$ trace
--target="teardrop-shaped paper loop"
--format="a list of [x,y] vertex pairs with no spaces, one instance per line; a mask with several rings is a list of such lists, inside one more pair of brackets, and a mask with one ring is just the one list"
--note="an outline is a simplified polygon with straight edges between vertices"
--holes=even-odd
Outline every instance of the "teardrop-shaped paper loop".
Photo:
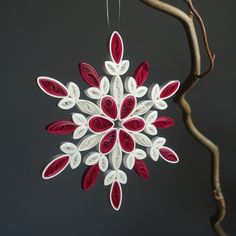
[[175,120],[169,117],[167,117],[161,116],[157,118],[153,123],[153,125],[157,128],[161,129],[165,129],[170,127],[174,125],[175,124]]
[[55,121],[49,124],[46,128],[47,132],[53,134],[62,135],[66,135],[71,133],[74,132],[77,127],[78,127],[74,122],[70,121],[65,121],[61,120],[63,121]]
[[70,97],[76,100],[80,98],[80,90],[78,86],[73,82],[69,82],[67,85],[68,92]]
[[91,131],[96,133],[103,132],[113,127],[114,125],[114,123],[113,122],[109,120],[104,117],[98,116],[94,116],[92,117],[91,117],[88,123],[89,125],[89,127]]
[[47,94],[48,95],[57,98],[63,98],[68,96],[68,91],[66,87],[63,84],[56,80],[52,78],[48,77],[38,77],[37,79],[37,83],[41,90]]
[[138,160],[142,160],[145,159],[147,156],[147,154],[144,150],[140,149],[135,149],[133,153],[136,159],[137,158]]
[[109,94],[108,93],[110,89],[110,83],[107,77],[103,77],[100,84],[100,89],[103,95]]
[[179,162],[179,159],[176,153],[171,149],[167,147],[163,147],[159,149],[159,152],[162,158],[166,161],[170,163],[175,163]]
[[152,148],[148,148],[147,151],[149,155],[153,161],[158,161],[159,157],[159,150],[155,147],[150,147]]
[[140,116],[141,115],[145,114],[151,109],[153,105],[153,101],[151,100],[143,100],[145,101],[140,101],[137,105],[133,114],[134,115]]
[[103,134],[96,133],[94,134],[88,135],[83,138],[78,144],[78,150],[81,151],[85,151],[90,149],[97,145],[101,139],[102,135]]
[[81,161],[81,156],[80,152],[76,152],[72,154],[71,153],[70,160],[70,167],[73,169],[75,169],[80,165]]
[[115,181],[112,185],[110,191],[110,202],[113,208],[118,211],[120,208],[122,201],[122,190],[121,186],[119,182]]
[[133,132],[132,134],[136,142],[137,143],[143,146],[147,147],[151,147],[152,145],[152,143],[149,137],[146,135],[142,133],[137,132]]
[[122,152],[119,144],[117,143],[119,142],[117,142],[113,150],[110,154],[109,158],[111,166],[114,170],[119,170],[122,162]]
[[68,97],[64,97],[66,98],[61,99],[58,104],[58,107],[64,110],[68,110],[74,107],[76,103],[75,100],[75,99]]
[[112,77],[111,86],[111,93],[115,100],[117,105],[120,105],[122,101],[124,93],[124,88],[122,80],[120,76],[119,75]]
[[135,142],[133,138],[130,134],[125,131],[121,129],[120,128],[119,135],[119,139],[120,145],[123,151],[129,153],[133,151],[135,147]]
[[100,108],[94,103],[90,101],[86,100],[84,100],[80,99],[77,103],[78,108],[83,112],[87,114],[93,115],[100,114],[101,112]]
[[71,158],[67,155],[62,155],[55,158],[50,162],[49,163],[44,169],[42,173],[42,178],[45,179],[50,179],[58,175],[68,166],[70,159]]
[[153,110],[152,110],[148,112],[145,116],[146,123],[149,124],[155,122],[158,116],[158,112]]
[[102,157],[101,155],[101,157],[98,164],[99,164],[99,167],[102,172],[104,172],[108,169],[109,163],[107,157],[103,155]]
[[139,132],[143,130],[145,126],[145,122],[142,118],[138,117],[133,117],[131,118],[130,118],[122,123],[123,127],[124,127],[130,131],[135,131]]
[[73,134],[73,139],[79,139],[83,137],[87,132],[88,128],[87,126],[80,126],[76,128]]
[[79,63],[79,70],[82,77],[88,85],[89,85],[93,87],[98,87],[99,89],[100,85],[100,78],[95,69],[90,65],[86,63]]
[[148,169],[145,163],[144,162],[144,161],[136,159],[135,161],[134,168],[134,169],[137,174],[137,175],[146,180],[149,179],[150,176],[149,173]]
[[119,64],[122,59],[123,55],[123,42],[121,37],[119,33],[115,31],[115,32],[112,33],[110,40],[109,47],[110,53],[112,60],[118,64]]
[[149,63],[150,62],[146,61],[142,63],[137,67],[137,68],[134,73],[134,76],[133,76],[136,82],[137,86],[138,87],[142,86],[146,80],[148,75],[149,69]]
[[162,99],[166,99],[172,96],[176,93],[179,88],[180,84],[180,82],[176,80],[177,81],[171,81],[161,88],[160,94],[160,98]]
[[104,184],[106,186],[110,185],[115,181],[116,177],[116,171],[114,170],[110,170],[105,173]]
[[130,170],[133,169],[135,162],[135,158],[133,154],[134,153],[129,153],[131,154],[125,154],[123,159],[123,163],[126,168]]
[[118,115],[118,111],[116,103],[112,96],[106,96],[102,98],[100,105],[104,113],[105,114],[112,119],[116,119]]
[[117,139],[117,133],[116,129],[114,129],[110,131],[106,134],[104,136],[101,140],[99,145],[99,149],[101,153],[105,155],[111,152],[114,147],[115,144]]
[[101,154],[97,152],[91,152],[90,154],[86,155],[84,159],[84,163],[89,166],[92,166],[98,163],[101,158]]
[[120,118],[121,120],[124,119],[130,115],[133,111],[136,106],[136,99],[133,95],[129,95],[125,97],[122,102],[120,110]]
[[155,126],[151,124],[147,124],[145,127],[144,132],[148,134],[153,136],[157,135],[158,132],[156,127]]
[[82,179],[82,188],[86,191],[90,190],[94,185],[95,184],[99,174],[99,166],[100,165],[96,164],[92,166],[89,166],[84,173]]

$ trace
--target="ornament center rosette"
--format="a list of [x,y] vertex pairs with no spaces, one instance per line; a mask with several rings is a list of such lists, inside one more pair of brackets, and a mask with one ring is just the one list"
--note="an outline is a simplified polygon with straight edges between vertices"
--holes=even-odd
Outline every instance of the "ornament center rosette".
[[[177,163],[179,159],[176,153],[170,148],[165,145],[166,139],[157,135],[160,129],[164,129],[173,126],[175,122],[172,118],[158,115],[168,107],[166,100],[175,94],[181,84],[177,80],[171,81],[160,87],[157,83],[148,88],[144,84],[148,76],[149,70],[149,62],[145,61],[140,64],[134,72],[132,76],[124,76],[128,71],[130,63],[128,60],[123,60],[124,48],[123,41],[119,33],[115,31],[111,35],[109,43],[109,48],[110,60],[104,62],[104,68],[107,76],[100,76],[94,68],[87,63],[80,63],[78,67],[82,78],[89,86],[85,92],[86,98],[81,98],[81,92],[78,86],[74,82],[70,82],[65,86],[59,81],[46,76],[37,77],[37,82],[41,90],[50,96],[61,100],[58,103],[59,108],[66,110],[77,108],[77,112],[73,113],[70,120],[58,120],[49,124],[46,129],[50,134],[65,135],[72,134],[72,138],[78,142],[74,143],[70,142],[65,142],[59,147],[63,153],[54,157],[50,161],[45,167],[42,173],[42,179],[50,179],[58,175],[69,166],[74,169],[80,166],[82,160],[87,167],[82,178],[82,186],[85,191],[90,190],[97,180],[101,172],[104,173],[104,186],[110,186],[110,203],[115,210],[119,210],[122,202],[122,185],[127,184],[127,176],[124,170],[120,170],[123,163],[124,168],[130,170],[134,169],[138,176],[144,179],[148,179],[150,175],[147,167],[145,163],[145,158],[149,157],[156,162],[160,157],[168,163]],[[91,150],[90,154],[84,155],[83,152]]]

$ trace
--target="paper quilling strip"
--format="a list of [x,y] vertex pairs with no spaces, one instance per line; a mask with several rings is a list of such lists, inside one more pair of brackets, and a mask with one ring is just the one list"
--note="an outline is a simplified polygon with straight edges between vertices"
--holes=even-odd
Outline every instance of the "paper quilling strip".
[[[161,87],[156,83],[148,89],[144,84],[148,76],[149,68],[149,63],[145,61],[139,65],[135,72],[124,80],[120,77],[128,71],[130,65],[128,60],[123,60],[124,48],[123,42],[119,33],[115,31],[110,37],[109,46],[109,51],[111,60],[104,62],[105,72],[109,75],[101,77],[90,64],[84,63],[79,63],[79,70],[82,77],[89,87],[84,93],[89,99],[82,99],[80,89],[75,83],[71,82],[65,86],[61,83],[53,78],[42,76],[37,78],[37,82],[41,90],[50,96],[55,98],[60,99],[58,106],[64,110],[68,110],[76,106],[79,112],[72,114],[71,120],[61,120],[53,122],[46,127],[47,131],[52,134],[63,135],[72,134],[74,140],[78,140],[76,144],[69,142],[64,143],[59,147],[63,153],[52,160],[47,164],[42,173],[42,178],[47,180],[52,178],[63,172],[63,171],[69,164],[72,169],[76,169],[81,164],[81,158],[87,167],[82,179],[82,187],[86,192],[95,184],[100,172],[104,172],[104,186],[110,186],[110,203],[115,210],[119,210],[122,202],[122,185],[127,184],[127,175],[121,168],[122,162],[124,167],[130,170],[134,169],[138,176],[144,179],[149,179],[149,172],[144,160],[148,155],[152,160],[157,161],[160,157],[164,160],[170,163],[177,163],[179,159],[176,153],[171,149],[165,145],[167,139],[157,136],[158,130],[173,126],[175,122],[172,118],[158,115],[158,110],[165,110],[167,106],[166,100],[175,94],[180,85],[180,81],[171,81]],[[83,155],[83,152],[89,150],[93,151],[87,155]]]

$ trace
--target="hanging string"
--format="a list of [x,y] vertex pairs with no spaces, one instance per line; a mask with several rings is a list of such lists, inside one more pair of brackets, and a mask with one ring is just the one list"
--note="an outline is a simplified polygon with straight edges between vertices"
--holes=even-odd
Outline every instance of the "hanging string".
[[[110,15],[109,6],[109,0],[106,0],[106,9],[107,23],[109,31],[110,31],[111,27]],[[121,7],[121,0],[118,0],[118,19],[117,28],[119,28],[120,23]]]

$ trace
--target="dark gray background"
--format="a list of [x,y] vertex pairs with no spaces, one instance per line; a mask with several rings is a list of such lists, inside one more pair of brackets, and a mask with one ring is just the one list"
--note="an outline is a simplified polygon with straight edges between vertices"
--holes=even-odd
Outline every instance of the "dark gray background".
[[[89,236],[94,235],[112,236],[125,235],[214,235],[209,224],[209,216],[215,212],[215,206],[211,194],[209,177],[210,159],[208,152],[195,141],[186,130],[181,119],[181,110],[173,103],[169,102],[169,109],[162,113],[176,118],[176,126],[168,130],[163,130],[159,133],[167,138],[168,144],[180,155],[180,162],[176,167],[160,160],[157,164],[147,160],[151,175],[150,181],[145,182],[132,172],[128,172],[128,184],[123,187],[124,195],[122,207],[119,212],[113,211],[107,200],[107,193],[100,180],[88,193],[81,190],[80,181],[84,166],[73,171],[69,168],[56,178],[49,181],[42,181],[40,177],[41,168],[51,156],[60,152],[56,146],[63,141],[73,141],[68,137],[51,136],[45,132],[44,127],[53,120],[70,117],[68,113],[57,108],[57,100],[44,95],[36,86],[35,79],[40,75],[48,75],[63,82],[74,81],[84,88],[85,84],[81,79],[77,70],[77,63],[82,61],[90,63],[102,74],[102,62],[107,59],[106,46],[108,32],[105,15],[105,0],[96,1],[28,0],[15,1],[0,0],[0,26],[1,34],[0,41],[1,101],[1,129],[0,202],[0,236],[22,235],[26,236],[51,235]],[[234,92],[236,83],[235,62],[235,1],[197,1],[197,6],[206,22],[211,46],[217,56],[216,66],[214,71],[208,78],[204,78],[192,91],[188,97],[193,109],[193,117],[197,126],[220,146],[222,157],[222,183],[228,207],[228,213],[223,225],[230,235],[235,235],[236,199],[235,182],[235,121],[236,117]],[[148,59],[152,65],[147,85],[156,82],[160,83],[173,79],[184,80],[190,71],[190,58],[185,34],[182,25],[174,19],[148,7],[137,0],[123,1],[120,28],[125,44],[125,58],[131,61],[130,75],[141,61]],[[112,3],[112,22],[116,21],[116,6]],[[169,1],[185,8],[183,1]],[[204,60],[203,67],[207,66],[208,61]]]

